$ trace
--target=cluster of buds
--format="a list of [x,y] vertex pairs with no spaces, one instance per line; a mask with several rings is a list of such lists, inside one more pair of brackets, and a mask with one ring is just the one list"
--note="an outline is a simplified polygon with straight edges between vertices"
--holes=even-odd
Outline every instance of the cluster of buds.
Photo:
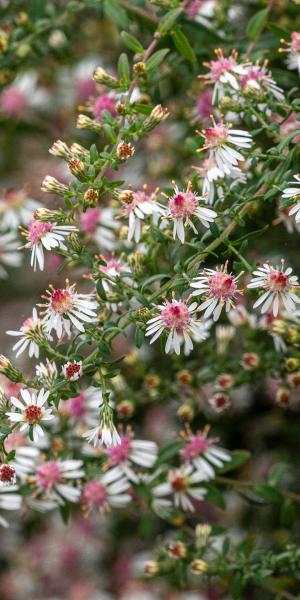
[[77,120],[76,127],[79,129],[83,129],[91,131],[97,133],[101,133],[102,131],[102,126],[99,122],[99,121],[91,119],[91,118],[86,115],[82,114],[79,114]]
[[60,182],[55,178],[53,176],[47,175],[44,179],[42,183],[41,190],[48,193],[53,193],[58,195],[62,195],[66,194],[69,190],[67,186],[64,184]]
[[98,67],[95,71],[93,75],[93,78],[95,82],[106,86],[112,88],[117,88],[119,87],[119,83],[117,79],[106,71],[101,67]]
[[145,121],[143,125],[142,132],[144,134],[148,133],[160,123],[163,121],[169,116],[169,112],[167,108],[162,107],[161,105],[157,105],[151,112],[149,116]]
[[66,224],[66,215],[63,210],[52,210],[42,207],[37,209],[34,213],[34,219],[43,222],[51,222],[59,224],[59,223]]
[[73,154],[71,150],[67,145],[66,143],[60,140],[57,140],[57,141],[53,143],[52,147],[50,148],[49,153],[56,157],[62,158],[69,161],[73,158]]

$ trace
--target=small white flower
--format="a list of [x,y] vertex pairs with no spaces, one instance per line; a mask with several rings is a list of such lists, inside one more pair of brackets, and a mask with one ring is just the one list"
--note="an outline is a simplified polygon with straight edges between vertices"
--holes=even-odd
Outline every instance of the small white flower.
[[157,305],[159,313],[147,322],[146,336],[151,336],[150,345],[165,331],[169,332],[164,352],[168,353],[173,349],[176,354],[180,355],[180,346],[183,341],[186,354],[193,349],[193,345],[191,335],[204,340],[206,336],[203,331],[202,324],[195,316],[198,306],[196,302],[188,305],[189,299],[183,300],[176,300],[174,293],[171,302],[166,299],[162,305]]
[[19,251],[19,241],[14,231],[11,231],[4,234],[0,235],[0,264],[0,278],[7,278],[7,274],[6,270],[2,265],[4,265],[6,267],[13,267],[15,268],[20,266],[22,262],[22,257]]
[[235,276],[227,272],[227,262],[218,269],[204,269],[200,275],[192,280],[191,285],[195,290],[193,296],[203,295],[204,294],[206,298],[199,307],[200,310],[205,310],[204,319],[208,319],[212,314],[214,321],[217,321],[220,317],[223,306],[225,306],[226,312],[235,307],[234,301],[235,301],[237,295],[242,293],[238,289],[237,282],[242,273],[237,276]]
[[110,469],[98,479],[91,480],[84,484],[81,498],[84,512],[88,514],[93,510],[97,510],[102,514],[108,511],[110,507],[121,508],[125,506],[130,502],[131,498],[127,492],[130,484],[118,467]]
[[157,498],[161,502],[162,497],[172,495],[175,508],[181,508],[185,511],[193,512],[194,510],[193,500],[198,501],[203,500],[207,490],[200,485],[204,480],[202,471],[194,470],[193,465],[185,465],[177,469],[168,471],[168,478],[167,482],[158,485],[153,488],[153,495],[156,502]]
[[37,263],[42,272],[44,269],[44,248],[51,252],[53,249],[68,250],[64,243],[64,240],[70,233],[78,231],[77,227],[70,225],[58,225],[55,223],[33,219],[30,223],[27,232],[25,229],[24,234],[29,241],[22,248],[31,248],[31,266],[36,270]]
[[277,316],[281,305],[285,308],[288,313],[294,313],[296,310],[296,304],[300,302],[300,297],[295,294],[293,289],[299,286],[298,277],[291,274],[293,268],[284,269],[284,261],[282,260],[281,267],[274,267],[266,263],[253,272],[254,276],[247,287],[251,289],[254,288],[261,288],[265,290],[264,292],[255,303],[253,308],[261,307],[261,312],[265,313],[272,309],[274,317]]
[[124,216],[128,218],[128,241],[134,240],[136,243],[140,242],[142,227],[145,221],[145,217],[150,216],[154,217],[164,213],[164,207],[155,200],[155,193],[150,195],[146,193],[146,189],[145,189],[134,192],[130,190],[122,191],[119,196],[122,203],[122,211]]
[[77,330],[81,332],[85,331],[84,323],[94,323],[97,319],[96,310],[98,306],[94,294],[80,294],[75,291],[76,284],[70,285],[67,279],[65,288],[56,290],[51,284],[49,287],[51,289],[46,291],[47,295],[41,297],[48,302],[38,306],[45,307],[43,322],[45,324],[47,333],[50,334],[53,329],[55,330],[58,338],[61,338],[64,334],[71,335],[71,324],[73,324]]
[[231,456],[228,451],[216,445],[217,439],[212,439],[208,438],[209,426],[202,431],[193,434],[190,430],[185,437],[186,445],[180,451],[181,458],[186,462],[193,464],[195,468],[201,475],[203,480],[209,480],[214,478],[215,474],[215,468],[220,468],[227,462],[231,460]]
[[239,81],[241,76],[245,75],[247,72],[247,66],[252,63],[241,64],[237,63],[238,54],[234,49],[228,58],[224,57],[223,52],[220,48],[215,50],[216,60],[212,60],[208,62],[202,63],[209,69],[209,73],[200,77],[205,79],[207,83],[213,83],[214,85],[212,102],[214,104],[220,100],[225,94],[226,89],[230,88],[235,91],[239,90],[240,85]]
[[173,221],[173,239],[179,238],[182,244],[185,240],[185,226],[190,226],[195,234],[199,234],[192,220],[193,217],[198,218],[204,227],[208,228],[210,223],[214,221],[217,216],[217,212],[200,205],[200,201],[205,201],[205,197],[198,196],[193,192],[191,183],[189,181],[186,191],[180,191],[176,185],[174,189],[174,195],[168,199],[168,207],[163,217],[172,221]]
[[198,151],[200,152],[205,149],[209,149],[209,160],[216,164],[220,172],[222,172],[224,177],[226,175],[230,176],[233,167],[238,168],[239,166],[239,162],[244,162],[245,158],[235,147],[249,149],[252,144],[252,139],[251,134],[243,130],[231,129],[231,125],[223,122],[218,123],[217,124],[213,118],[213,127],[209,127],[198,134],[204,137],[204,144]]
[[42,362],[37,365],[36,366],[36,375],[40,382],[46,387],[50,386],[54,383],[57,378],[58,374],[57,368],[55,363],[50,361],[46,358],[46,363],[42,363]]
[[50,460],[42,463],[34,468],[33,482],[36,487],[37,495],[42,495],[48,500],[56,502],[59,506],[66,500],[73,503],[78,501],[82,491],[77,487],[69,483],[69,481],[80,479],[84,476],[84,472],[82,468],[83,464],[82,460],[66,460],[62,461],[56,460]]
[[34,211],[39,208],[39,204],[34,200],[28,197],[25,190],[16,190],[12,189],[6,191],[0,199],[0,229],[4,230],[8,229],[16,231],[20,224],[27,227],[33,216]]
[[151,468],[154,464],[157,458],[158,452],[157,444],[154,442],[146,440],[138,440],[132,439],[132,435],[130,431],[126,434],[121,434],[120,437],[120,444],[119,444],[107,449],[108,461],[109,465],[118,466],[127,478],[132,481],[136,482],[140,479],[132,468],[131,464],[137,465],[146,468]]
[[93,444],[94,448],[103,445],[107,447],[114,446],[121,444],[121,439],[115,427],[113,420],[113,410],[110,404],[107,394],[105,394],[99,399],[101,403],[99,414],[99,424],[92,429],[84,433],[82,437],[86,438],[88,442]]
[[18,410],[18,411],[6,413],[12,423],[21,423],[20,431],[28,432],[26,431],[32,429],[33,442],[37,442],[40,436],[44,436],[44,432],[40,424],[40,423],[49,421],[55,418],[52,412],[52,408],[46,408],[44,407],[49,395],[49,391],[45,391],[42,387],[37,396],[35,393],[31,393],[26,389],[22,389],[20,392],[23,402],[19,398],[11,397],[10,401]]
[[29,357],[39,358],[39,343],[45,342],[45,336],[46,330],[45,326],[39,318],[38,318],[36,309],[34,308],[32,313],[32,317],[27,318],[23,323],[19,331],[10,330],[5,333],[12,336],[20,337],[20,339],[13,347],[13,351],[16,351],[16,357],[17,357],[28,348],[29,353]]
[[282,102],[284,99],[284,94],[282,89],[280,88],[272,77],[272,73],[267,68],[268,61],[266,61],[261,67],[258,63],[254,65],[250,65],[245,74],[241,77],[240,84],[242,90],[252,89],[256,91],[264,94],[268,92],[272,94],[278,102]]
[[81,377],[82,373],[82,361],[68,361],[68,362],[64,364],[62,368],[62,372],[65,378],[70,381],[76,381]]
[[293,186],[299,186],[299,187],[289,187],[284,189],[282,197],[284,199],[290,198],[294,200],[296,204],[289,210],[289,216],[294,216],[297,224],[300,223],[300,180],[300,175],[294,175],[295,182],[289,182]]
[[286,62],[288,69],[292,70],[297,69],[300,76],[300,33],[294,31],[291,34],[291,40],[292,41],[288,42],[282,39],[281,42],[285,46],[278,51],[287,53],[287,58]]
[[11,464],[7,464],[5,463],[0,465],[0,488],[3,487],[8,487],[12,486],[16,484],[16,472],[14,468]]

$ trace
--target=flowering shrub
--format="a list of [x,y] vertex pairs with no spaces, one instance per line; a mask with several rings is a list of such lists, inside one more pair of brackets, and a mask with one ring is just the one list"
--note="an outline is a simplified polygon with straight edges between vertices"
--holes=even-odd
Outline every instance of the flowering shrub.
[[[142,578],[150,591],[156,577],[162,590],[181,588],[187,600],[199,589],[206,598],[262,598],[264,593],[279,598],[297,598],[300,558],[296,535],[299,526],[296,453],[299,437],[295,418],[299,413],[300,359],[300,301],[297,256],[300,217],[299,110],[300,34],[294,29],[300,18],[297,1],[238,3],[211,0],[85,1],[56,3],[30,3],[30,13],[4,4],[5,25],[0,34],[1,65],[0,114],[9,137],[12,123],[20,136],[26,123],[46,128],[47,119],[53,120],[51,94],[37,74],[46,60],[64,64],[66,52],[71,60],[74,41],[70,24],[102,20],[112,28],[118,44],[107,68],[101,55],[72,68],[69,95],[65,72],[61,85],[67,97],[57,109],[63,122],[65,110],[78,106],[77,134],[69,123],[58,141],[49,130],[51,160],[40,184],[44,199],[33,200],[25,179],[22,188],[7,188],[0,200],[0,276],[12,281],[22,261],[30,291],[41,290],[41,298],[5,333],[18,339],[11,346],[7,337],[0,360],[1,384],[0,524],[9,526],[6,510],[18,511],[25,520],[56,513],[71,527],[81,513],[96,523],[110,511],[115,530],[126,540],[123,530],[137,524],[148,543]],[[151,533],[161,534],[156,546]]]

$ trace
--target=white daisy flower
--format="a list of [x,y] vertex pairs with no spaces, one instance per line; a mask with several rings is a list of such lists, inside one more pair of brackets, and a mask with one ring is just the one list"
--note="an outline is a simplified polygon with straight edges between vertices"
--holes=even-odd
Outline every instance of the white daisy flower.
[[174,350],[176,354],[180,355],[180,347],[183,342],[186,353],[193,349],[193,345],[191,336],[196,336],[205,339],[201,322],[194,317],[198,309],[196,301],[189,305],[188,304],[190,297],[184,300],[176,300],[173,292],[171,303],[166,298],[164,303],[156,307],[160,312],[147,322],[146,336],[151,336],[150,345],[165,331],[169,332],[165,348],[166,354]]
[[209,69],[209,73],[205,75],[201,75],[198,77],[205,79],[207,83],[214,84],[212,103],[215,104],[221,99],[230,88],[236,92],[240,87],[239,78],[247,73],[247,68],[250,63],[242,64],[237,63],[238,54],[234,49],[228,58],[224,57],[223,52],[220,48],[215,50],[216,60],[212,60],[208,62],[202,63]]
[[208,228],[210,223],[214,221],[217,216],[217,212],[200,205],[200,201],[205,201],[205,197],[198,196],[193,192],[191,183],[189,181],[186,191],[180,191],[176,185],[174,189],[174,195],[171,197],[166,196],[168,199],[168,207],[163,217],[173,221],[173,239],[179,238],[182,244],[185,240],[185,226],[190,226],[195,234],[199,234],[192,220],[192,217],[198,218],[204,227]]
[[235,307],[235,299],[241,292],[237,286],[237,281],[243,273],[242,272],[237,276],[227,272],[227,262],[218,269],[204,269],[200,275],[200,276],[194,278],[190,285],[196,290],[191,294],[194,296],[203,295],[203,293],[206,297],[199,307],[200,310],[205,310],[204,319],[206,319],[213,315],[214,322],[218,320],[221,314],[223,306],[225,306],[226,312]]
[[281,41],[284,45],[284,47],[279,49],[279,52],[287,52],[287,58],[286,62],[288,69],[292,70],[297,69],[300,76],[300,33],[296,32],[291,32],[291,41],[289,42],[283,39]]
[[11,189],[4,192],[4,193],[0,199],[0,229],[4,230],[8,229],[16,231],[20,224],[27,227],[33,216],[34,211],[39,208],[39,204],[34,200],[28,197],[26,190],[17,190]]
[[172,495],[175,508],[181,508],[185,511],[193,512],[194,510],[193,500],[198,501],[203,500],[206,493],[206,489],[200,486],[204,479],[203,476],[203,472],[194,469],[192,465],[184,465],[177,469],[168,471],[168,481],[155,486],[152,491],[154,499]]
[[108,465],[118,466],[128,479],[134,482],[138,482],[139,478],[132,468],[131,464],[137,465],[144,468],[151,468],[156,461],[158,453],[157,443],[146,440],[134,440],[131,431],[120,435],[120,444],[107,449],[106,452],[108,456]]
[[272,73],[267,69],[268,61],[265,61],[261,67],[258,62],[254,65],[250,65],[245,74],[241,77],[240,82],[240,86],[243,91],[248,89],[252,89],[258,92],[265,93],[271,93],[279,103],[284,100],[284,94],[282,89],[280,88],[272,77]]
[[4,234],[0,235],[0,264],[0,278],[7,278],[7,273],[4,267],[19,267],[22,262],[22,257],[19,251],[19,241],[15,232],[11,231]]
[[28,317],[23,323],[19,331],[9,330],[5,333],[12,336],[20,337],[20,339],[13,347],[13,351],[16,351],[16,357],[17,357],[28,348],[29,356],[30,357],[34,356],[35,358],[39,358],[39,345],[45,341],[45,336],[46,330],[45,326],[42,321],[38,318],[36,309],[33,307],[32,317]]
[[127,505],[131,499],[130,495],[126,493],[129,488],[129,482],[124,476],[118,467],[109,470],[97,479],[91,480],[84,484],[81,498],[84,512],[88,514],[93,510],[98,510],[102,515],[112,507],[121,508]]
[[134,192],[130,190],[124,190],[118,195],[122,203],[122,215],[128,218],[128,241],[134,240],[137,244],[140,241],[142,228],[145,222],[145,218],[148,216],[157,216],[164,213],[165,208],[155,200],[155,193],[150,195],[146,193],[146,187],[145,189]]
[[208,438],[209,426],[201,432],[194,434],[190,431],[188,431],[185,437],[186,445],[180,450],[180,454],[184,461],[192,464],[201,475],[203,480],[209,480],[214,478],[216,468],[220,468],[227,462],[231,460],[231,456],[228,451],[216,445],[217,439],[212,439]]
[[49,395],[49,391],[45,391],[42,387],[37,396],[35,393],[31,393],[26,389],[22,389],[20,392],[23,402],[19,399],[14,397],[9,398],[11,402],[18,410],[18,411],[6,413],[12,423],[21,423],[20,430],[21,431],[27,432],[28,429],[32,431],[32,437],[34,442],[38,441],[39,437],[45,435],[40,423],[50,421],[54,419],[54,415],[52,413],[52,408],[46,408],[44,407]]
[[54,249],[67,250],[64,240],[70,233],[78,231],[77,227],[70,225],[58,225],[55,223],[33,219],[29,224],[28,231],[24,230],[23,234],[29,240],[22,248],[31,248],[31,266],[36,270],[37,263],[42,272],[44,269],[44,248],[50,252]]
[[71,285],[67,279],[65,288],[56,290],[52,285],[49,285],[50,290],[45,291],[47,295],[41,296],[48,303],[39,305],[45,308],[43,319],[48,335],[54,329],[59,339],[65,334],[71,336],[71,323],[78,330],[83,333],[85,330],[84,323],[94,323],[97,319],[96,310],[98,306],[94,294],[80,294],[75,291],[75,283]]
[[289,182],[293,186],[299,186],[299,187],[288,187],[283,190],[282,198],[285,199],[290,198],[295,201],[295,205],[289,210],[289,216],[294,216],[296,224],[300,223],[300,180],[300,175],[294,175],[295,182]]
[[73,503],[79,500],[81,493],[81,489],[71,484],[71,481],[80,479],[84,476],[83,463],[81,460],[55,460],[51,461],[46,461],[39,465],[34,467],[32,482],[36,488],[38,496],[42,495],[48,500],[53,501],[60,505],[66,500]]
[[253,308],[261,307],[261,312],[266,313],[272,309],[274,317],[278,316],[279,308],[283,305],[288,313],[294,313],[296,310],[296,304],[300,303],[300,297],[295,294],[293,290],[299,286],[298,277],[292,274],[292,268],[284,269],[284,261],[282,260],[281,267],[274,267],[266,263],[253,272],[254,277],[248,285],[247,288],[263,288],[264,292],[255,303]]
[[236,150],[236,147],[240,148],[249,149],[252,144],[252,135],[243,130],[231,129],[231,124],[226,124],[222,121],[217,124],[212,116],[213,126],[199,132],[198,132],[204,139],[204,145],[198,149],[198,153],[208,148],[209,152],[209,159],[216,164],[223,176],[227,175],[230,176],[232,168],[233,167],[239,168],[239,162],[244,162],[245,158],[240,152]]

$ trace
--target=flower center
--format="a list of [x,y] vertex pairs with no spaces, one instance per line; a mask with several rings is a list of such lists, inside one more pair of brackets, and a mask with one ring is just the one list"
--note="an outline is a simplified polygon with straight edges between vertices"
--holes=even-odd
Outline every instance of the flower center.
[[69,379],[70,379],[79,373],[80,373],[81,369],[81,365],[77,363],[72,363],[66,367],[66,378]]
[[54,311],[61,315],[66,313],[73,308],[73,301],[71,293],[67,290],[63,289],[59,289],[52,293],[50,300],[50,305],[53,311]]
[[194,213],[198,205],[198,201],[195,195],[191,192],[180,192],[172,197],[169,201],[169,207],[172,214],[175,218],[186,218]]
[[219,80],[222,74],[229,72],[232,68],[236,66],[236,61],[232,58],[219,58],[221,59],[214,61],[213,59],[210,63],[210,69],[211,67],[210,75],[213,80],[215,82]]
[[274,292],[282,291],[288,289],[289,287],[289,283],[288,276],[284,273],[282,271],[278,271],[274,270],[270,274],[268,278],[269,288]]
[[237,286],[232,275],[219,271],[214,274],[209,280],[210,291],[211,295],[224,301],[234,296],[237,289]]
[[181,451],[181,455],[186,459],[192,459],[204,453],[210,446],[210,441],[202,435],[194,435],[190,437],[190,441]]
[[54,461],[47,461],[42,465],[37,468],[36,475],[37,483],[39,487],[48,492],[52,490],[54,486],[60,482],[61,478],[61,472],[60,467],[58,463]]
[[172,329],[175,329],[180,332],[188,326],[191,318],[189,310],[185,303],[181,301],[167,305],[162,311],[161,316],[166,326]]
[[1,466],[0,471],[0,481],[3,483],[13,483],[15,480],[15,470],[10,466],[6,464],[5,464]]
[[108,448],[107,451],[111,461],[115,465],[120,464],[128,459],[130,448],[131,441],[130,437],[126,435],[121,435],[121,444]]
[[32,245],[34,245],[40,242],[41,238],[47,233],[52,230],[53,226],[53,224],[49,222],[42,222],[38,220],[32,220],[29,225],[28,232],[29,230],[29,239]]
[[188,478],[185,476],[181,474],[176,474],[172,477],[171,481],[171,485],[172,487],[175,492],[181,492],[185,491],[188,487]]
[[227,140],[228,134],[228,130],[226,126],[222,124],[219,124],[214,127],[210,127],[206,129],[205,130],[206,145],[209,147],[214,148],[220,146]]
[[88,482],[84,486],[82,497],[83,502],[90,506],[90,507],[95,509],[100,508],[105,506],[107,502],[107,491],[105,486],[99,482],[93,480]]
[[39,422],[41,418],[42,412],[41,408],[35,405],[28,405],[24,411],[26,420],[29,424],[34,424],[39,423]]

